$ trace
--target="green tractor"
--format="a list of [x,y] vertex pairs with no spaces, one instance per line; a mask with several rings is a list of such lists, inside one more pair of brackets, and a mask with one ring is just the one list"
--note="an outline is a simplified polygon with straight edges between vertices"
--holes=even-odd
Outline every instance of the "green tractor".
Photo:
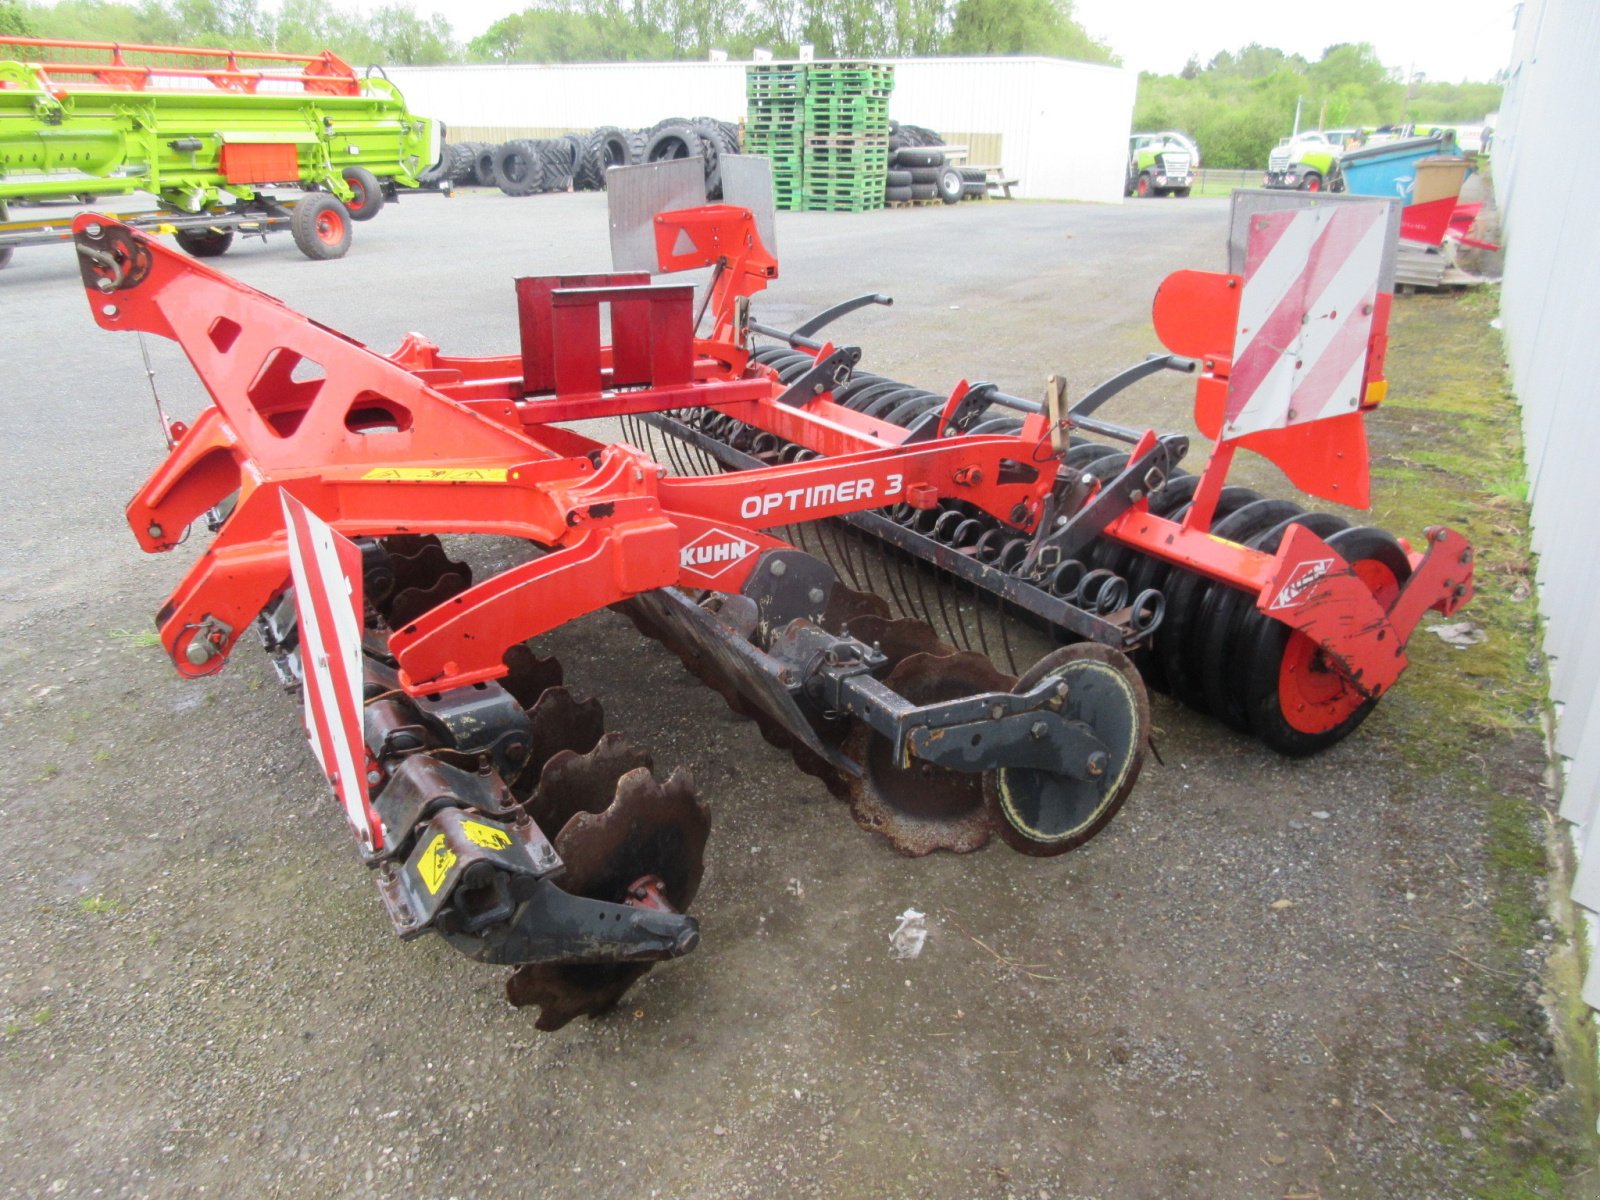
[[1312,191],[1343,191],[1343,182],[1340,165],[1344,139],[1336,139],[1323,131],[1305,131],[1289,138],[1285,138],[1271,151],[1264,183],[1267,188]]
[[1157,133],[1138,133],[1131,135],[1124,195],[1146,197],[1168,195],[1186,198],[1191,193],[1194,169],[1199,165],[1199,150],[1195,143],[1185,135],[1173,130]]

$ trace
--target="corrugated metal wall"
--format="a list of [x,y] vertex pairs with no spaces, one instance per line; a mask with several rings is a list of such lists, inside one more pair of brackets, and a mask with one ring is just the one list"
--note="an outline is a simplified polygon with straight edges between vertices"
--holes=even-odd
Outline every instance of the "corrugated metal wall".
[[[973,161],[999,164],[1020,183],[1017,194],[1025,197],[1120,202],[1137,75],[1129,70],[1049,59],[897,59],[891,116],[931,127],[972,147]],[[392,67],[388,71],[415,111],[444,120],[452,129],[517,131],[649,126],[669,115],[706,115],[736,121],[745,113],[745,63],[628,63],[624,64]]]
[[[1592,187],[1572,147],[1589,144],[1600,121],[1600,95],[1595,64],[1600,61],[1600,6],[1592,0],[1525,0],[1520,9],[1509,79],[1491,154],[1506,251],[1501,310],[1514,385],[1522,407],[1540,598],[1553,697],[1558,709],[1556,749],[1568,761],[1561,815],[1576,824],[1582,854],[1573,897],[1588,909],[1600,911],[1600,630],[1600,559],[1594,525],[1600,513],[1600,411],[1591,341],[1600,329],[1600,247]],[[1600,1008],[1600,962],[1597,956],[1585,984],[1584,999]]]

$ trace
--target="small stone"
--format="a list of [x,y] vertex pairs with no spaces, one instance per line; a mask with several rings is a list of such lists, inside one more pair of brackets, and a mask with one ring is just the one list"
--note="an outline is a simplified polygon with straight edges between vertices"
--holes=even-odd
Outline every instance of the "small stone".
[[722,1137],[726,1135],[727,1131],[722,1125],[715,1125],[712,1131],[714,1136]]
[[1315,811],[1311,814],[1315,819],[1323,821],[1329,820],[1332,817],[1330,811],[1320,810],[1319,811]]
[[1280,911],[1285,910],[1294,906],[1295,902],[1292,899],[1282,898],[1271,903],[1269,907],[1275,911]]

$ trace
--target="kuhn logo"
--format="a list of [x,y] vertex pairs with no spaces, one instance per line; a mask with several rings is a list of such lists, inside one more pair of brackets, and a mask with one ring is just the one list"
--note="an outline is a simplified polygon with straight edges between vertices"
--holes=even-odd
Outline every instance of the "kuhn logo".
[[1299,603],[1305,593],[1320,579],[1328,573],[1334,563],[1334,559],[1307,560],[1298,565],[1283,586],[1270,607],[1276,609],[1291,607]]
[[721,529],[711,529],[682,547],[680,553],[680,566],[708,579],[715,578],[736,565],[759,548],[755,544]]

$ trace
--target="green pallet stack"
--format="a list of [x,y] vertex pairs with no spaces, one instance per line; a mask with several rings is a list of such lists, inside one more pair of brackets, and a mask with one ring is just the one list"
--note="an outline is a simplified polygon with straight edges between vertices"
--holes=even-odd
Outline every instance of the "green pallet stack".
[[747,68],[747,120],[744,151],[771,159],[776,206],[788,211],[863,211],[882,207],[888,160],[888,99],[893,87],[893,66],[859,61],[808,64],[754,64]]
[[756,64],[747,68],[747,121],[743,143],[745,153],[765,156],[771,160],[775,202],[779,210],[800,211],[803,194],[803,160],[805,140],[805,103],[808,69],[804,64]]
[[808,211],[863,211],[882,208],[888,160],[888,104],[893,85],[893,67],[886,64],[859,62],[832,62],[811,65],[804,102],[805,132],[803,206]]

